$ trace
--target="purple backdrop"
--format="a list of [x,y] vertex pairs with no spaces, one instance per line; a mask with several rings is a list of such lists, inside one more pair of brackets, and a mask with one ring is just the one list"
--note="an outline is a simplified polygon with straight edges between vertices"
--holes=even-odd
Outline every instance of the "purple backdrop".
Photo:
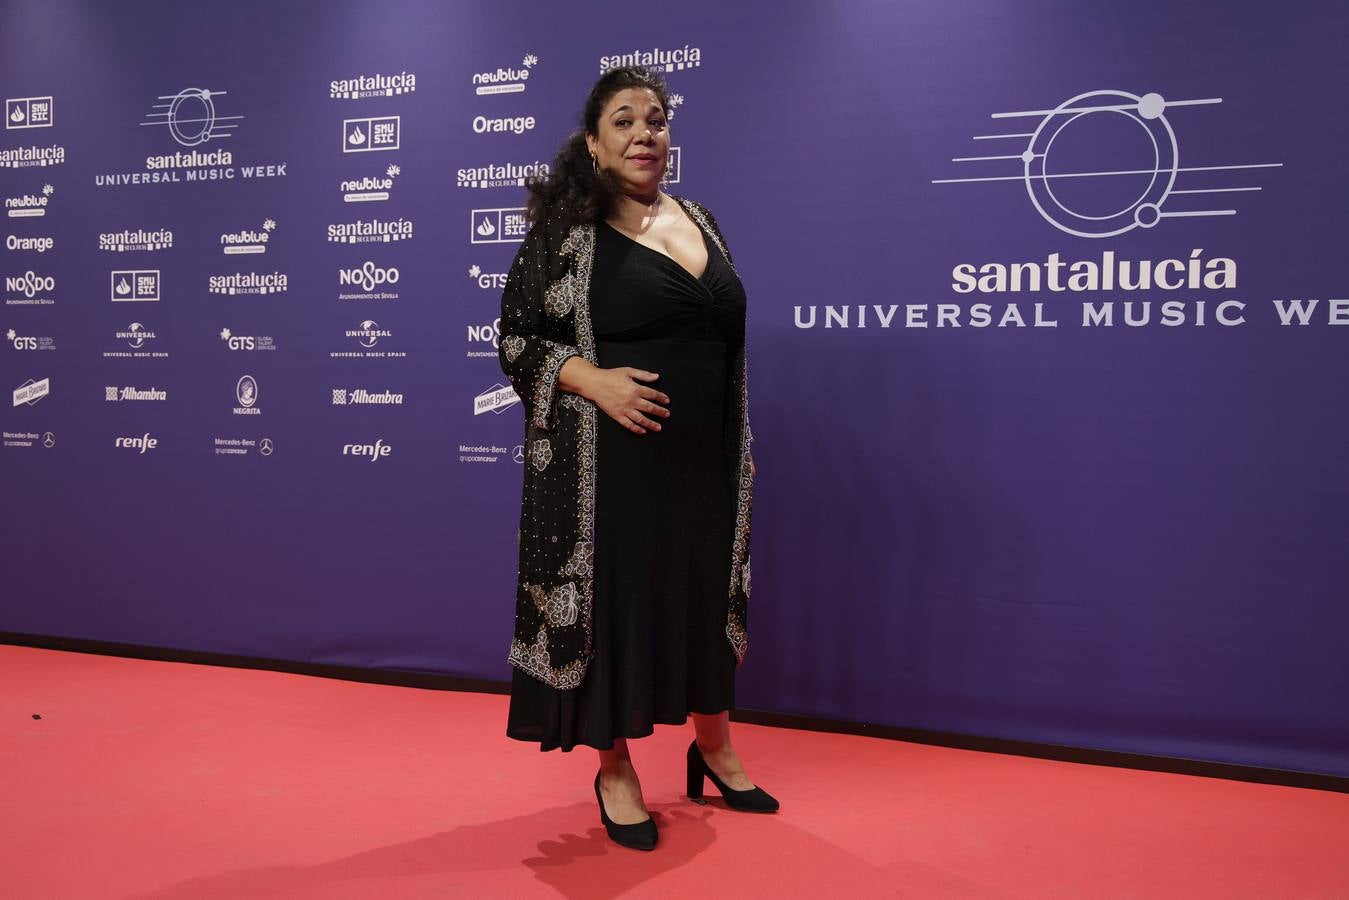
[[720,219],[749,291],[751,409],[758,469],[749,655],[737,682],[740,706],[975,734],[1349,775],[1343,566],[1349,529],[1348,429],[1343,413],[1349,292],[1339,268],[1346,225],[1344,5],[1139,4],[1106,10],[1043,0],[1005,9],[974,2],[807,4],[760,10],[696,0],[643,16],[629,4],[366,4],[5,3],[0,9],[6,129],[0,143],[0,194],[5,200],[0,371],[15,399],[2,405],[4,630],[370,667],[507,678],[522,423],[493,356],[493,325],[523,192],[509,180],[552,157],[593,78],[628,54],[671,66],[678,192],[705,202]]

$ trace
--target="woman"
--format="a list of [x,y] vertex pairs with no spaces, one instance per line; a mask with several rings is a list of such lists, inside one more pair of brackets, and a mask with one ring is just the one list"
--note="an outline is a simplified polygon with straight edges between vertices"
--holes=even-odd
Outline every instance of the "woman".
[[584,106],[583,125],[562,147],[550,175],[530,184],[530,229],[508,275],[502,301],[499,359],[526,411],[525,467],[515,628],[509,660],[514,668],[507,735],[548,749],[586,744],[600,751],[595,791],[606,833],[622,845],[652,850],[657,839],[626,742],[653,732],[655,723],[680,724],[693,714],[696,736],[687,753],[689,797],[700,801],[705,775],[733,808],[773,812],[778,802],[748,779],[730,739],[728,710],[734,705],[734,672],[746,653],[746,606],[750,583],[748,544],[753,468],[746,411],[744,335],[745,296],[715,221],[701,205],[661,192],[670,143],[666,85],[643,68],[620,68],[601,76]]

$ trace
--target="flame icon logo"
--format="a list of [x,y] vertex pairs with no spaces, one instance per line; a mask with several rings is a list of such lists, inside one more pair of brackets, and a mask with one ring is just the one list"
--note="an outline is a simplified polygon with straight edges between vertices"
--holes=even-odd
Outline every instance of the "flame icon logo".
[[112,270],[109,274],[110,299],[114,302],[138,301],[154,302],[159,300],[160,274],[159,270]]
[[15,106],[10,116],[10,120],[16,124],[23,123],[26,119],[26,118],[20,106]]
[[496,229],[489,218],[484,218],[478,226],[476,230],[479,235],[485,237],[489,237],[496,233]]
[[394,150],[399,149],[401,116],[391,116],[348,118],[342,121],[343,135],[342,149],[344,153],[352,153]]

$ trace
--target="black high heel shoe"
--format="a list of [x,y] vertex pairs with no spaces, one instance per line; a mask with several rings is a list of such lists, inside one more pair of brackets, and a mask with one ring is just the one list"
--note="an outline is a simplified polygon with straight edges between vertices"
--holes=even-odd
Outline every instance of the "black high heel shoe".
[[609,837],[620,845],[641,850],[653,850],[657,841],[657,830],[653,819],[649,817],[644,822],[622,825],[613,822],[608,816],[605,810],[600,787],[600,774],[598,770],[594,785],[602,822]]
[[710,778],[729,807],[736,810],[756,812],[773,812],[779,810],[779,802],[760,787],[743,790],[734,790],[728,787],[711,769],[706,763],[694,739],[687,750],[687,796],[700,805],[706,805],[707,800],[703,798],[704,777]]

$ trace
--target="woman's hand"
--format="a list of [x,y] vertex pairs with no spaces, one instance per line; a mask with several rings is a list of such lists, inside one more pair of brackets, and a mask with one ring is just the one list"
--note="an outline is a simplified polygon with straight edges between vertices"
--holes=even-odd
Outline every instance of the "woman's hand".
[[652,418],[669,418],[670,412],[663,404],[669,404],[670,398],[662,392],[639,382],[655,381],[659,374],[631,367],[600,368],[576,357],[567,360],[559,374],[563,388],[586,397],[622,426],[637,434],[645,434],[647,430],[660,431],[662,426]]

